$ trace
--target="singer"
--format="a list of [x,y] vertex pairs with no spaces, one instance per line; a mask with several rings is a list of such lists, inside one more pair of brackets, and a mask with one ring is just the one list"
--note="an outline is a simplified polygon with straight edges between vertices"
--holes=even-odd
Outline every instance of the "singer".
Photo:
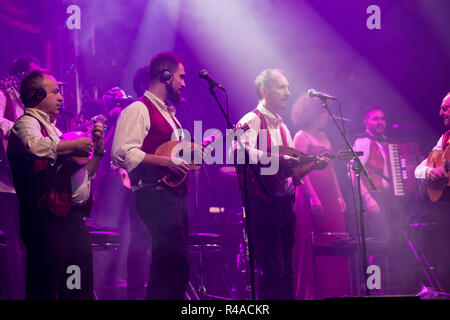
[[[295,239],[295,216],[292,210],[292,205],[294,201],[294,182],[301,183],[301,176],[277,179],[275,175],[278,183],[269,197],[261,196],[261,186],[253,179],[248,179],[249,188],[249,210],[251,234],[256,263],[263,272],[259,282],[258,299],[294,299],[292,260],[292,250]],[[287,108],[289,98],[291,94],[289,88],[289,82],[280,70],[272,69],[263,70],[256,78],[255,87],[259,102],[256,109],[248,113],[239,121],[240,125],[248,124],[250,130],[245,131],[243,140],[250,157],[258,158],[264,152],[258,149],[260,137],[264,137],[262,130],[266,130],[267,147],[280,146],[286,146],[293,147],[292,139],[288,128],[278,114],[280,110]],[[279,156],[281,170],[296,167],[296,160],[286,160],[283,156]],[[327,160],[321,159],[322,166],[327,164]]]
[[152,238],[152,260],[150,269],[150,283],[147,289],[146,299],[182,300],[189,280],[190,272],[187,249],[188,217],[186,198],[186,192],[181,192],[158,183],[167,171],[176,174],[186,174],[189,170],[187,164],[168,157],[153,154],[160,145],[170,140],[172,136],[176,136],[177,140],[182,140],[181,125],[175,115],[175,106],[181,103],[181,92],[185,87],[185,71],[183,59],[174,53],[170,52],[163,52],[153,57],[150,63],[150,84],[144,95],[124,109],[119,117],[112,147],[112,158],[115,165],[126,170],[129,174],[136,201],[136,208],[143,222],[146,226]]
[[[348,264],[347,257],[341,256],[321,256],[313,257],[312,246],[312,234],[319,237],[324,234],[330,234],[330,242],[334,234],[342,234],[346,232],[344,214],[346,207],[336,176],[333,166],[329,165],[326,169],[312,172],[305,177],[302,185],[296,187],[294,208],[298,221],[296,228],[296,242],[294,247],[293,260],[295,280],[295,298],[302,300],[322,299],[350,294],[350,284],[348,274]],[[322,107],[320,100],[304,94],[297,99],[292,108],[291,120],[299,130],[294,137],[294,144],[295,148],[307,154],[318,155],[326,152],[333,153],[333,148],[325,132],[329,116],[328,112]]]

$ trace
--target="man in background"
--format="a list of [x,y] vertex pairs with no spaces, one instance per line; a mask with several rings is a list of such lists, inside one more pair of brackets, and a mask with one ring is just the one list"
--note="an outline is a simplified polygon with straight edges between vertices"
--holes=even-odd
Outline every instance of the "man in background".
[[7,158],[6,151],[9,135],[14,123],[24,112],[24,107],[20,97],[20,84],[25,75],[31,71],[39,68],[40,63],[37,58],[27,55],[21,55],[14,60],[11,65],[9,76],[0,81],[0,138],[1,142],[0,147],[0,205],[1,209],[0,220],[0,231],[5,232],[8,244],[4,250],[0,250],[0,299],[22,299],[24,296],[24,283],[25,251],[19,235],[19,223],[18,200],[13,184],[10,166]]

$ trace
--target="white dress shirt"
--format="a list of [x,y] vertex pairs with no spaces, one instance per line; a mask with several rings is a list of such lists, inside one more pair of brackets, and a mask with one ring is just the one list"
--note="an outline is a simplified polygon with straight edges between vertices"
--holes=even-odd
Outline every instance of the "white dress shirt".
[[[252,163],[256,163],[260,159],[264,152],[258,149],[257,143],[259,131],[261,128],[261,118],[253,112],[249,112],[239,120],[238,125],[248,124],[249,130],[243,132],[241,140],[248,149],[249,154]],[[278,114],[274,114],[265,108],[261,101],[256,108],[265,117],[267,124],[272,146],[279,146],[283,144],[281,131],[280,128],[282,126],[286,134],[288,146],[293,147],[293,141],[288,127],[284,124],[282,119]]]
[[[365,154],[359,157],[359,158],[364,166],[367,162],[370,156],[370,147],[372,139],[368,137],[365,137],[356,139],[353,147],[356,152],[361,151]],[[389,177],[389,169],[387,161],[387,156],[385,148],[380,142],[374,140],[378,146],[383,157],[384,161],[383,176],[385,177]],[[382,185],[384,189],[388,189],[390,186],[390,182],[382,178]],[[368,131],[366,131],[367,135],[373,135]]]
[[[145,156],[145,152],[141,150],[144,140],[148,134],[151,127],[151,122],[148,110],[144,103],[140,101],[135,101],[124,109],[119,116],[114,136],[111,154],[113,164],[120,168],[124,168],[128,173],[135,169],[143,160]],[[183,132],[176,129],[183,128],[175,116],[175,108],[168,105],[147,90],[144,95],[152,102],[174,130],[175,138],[181,141],[184,137]]]
[[[248,124],[249,129],[242,134],[240,139],[244,146],[247,150],[250,158],[250,163],[258,163],[261,158],[267,150],[258,150],[259,146],[257,145],[258,137],[261,127],[261,120],[257,114],[253,112],[249,112],[241,118],[237,125]],[[261,112],[267,123],[269,133],[271,142],[271,147],[283,145],[282,135],[280,127],[283,127],[289,147],[294,147],[292,138],[289,129],[284,123],[282,119],[278,114],[274,114],[264,107],[263,103],[261,102],[257,105],[257,110]],[[294,188],[293,185],[293,181],[291,177],[286,179],[286,190],[277,189],[275,192],[277,196],[282,196],[293,193]],[[238,152],[238,159],[244,156],[244,152]],[[234,149],[240,150],[240,146],[236,143],[234,145]]]
[[[426,177],[426,172],[428,168],[430,168],[431,167],[427,166],[427,160],[429,159],[424,159],[415,169],[415,178],[418,179],[425,179]],[[443,135],[442,135],[435,146],[432,150],[442,151],[442,145]]]
[[[48,114],[35,108],[26,108],[25,115],[31,115],[19,118],[16,122],[12,130],[13,134],[22,142],[22,150],[11,150],[11,152],[25,154],[31,154],[37,157],[51,160],[49,165],[54,165],[57,158],[57,146],[60,141],[62,133],[55,125],[55,121],[51,123]],[[83,204],[88,200],[90,192],[90,184],[92,178],[84,168],[80,168],[71,178],[72,188],[72,203],[79,204]],[[41,127],[39,121],[43,124],[48,133],[48,137],[42,136]]]

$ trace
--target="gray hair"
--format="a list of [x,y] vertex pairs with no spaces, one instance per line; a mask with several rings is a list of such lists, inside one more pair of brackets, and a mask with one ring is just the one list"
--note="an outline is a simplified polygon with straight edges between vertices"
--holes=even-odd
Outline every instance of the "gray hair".
[[257,96],[260,101],[263,98],[261,94],[260,90],[263,86],[265,87],[269,87],[273,78],[274,74],[277,73],[283,74],[283,71],[279,69],[265,69],[256,77],[255,82],[255,87]]

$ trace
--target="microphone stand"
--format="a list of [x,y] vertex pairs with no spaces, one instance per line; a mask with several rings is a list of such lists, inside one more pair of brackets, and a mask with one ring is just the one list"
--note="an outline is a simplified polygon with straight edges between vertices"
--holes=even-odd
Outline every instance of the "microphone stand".
[[322,106],[326,109],[334,123],[339,132],[343,138],[345,142],[347,149],[352,153],[354,162],[351,167],[355,174],[357,182],[358,203],[358,207],[360,222],[361,239],[362,253],[362,259],[364,282],[365,292],[368,297],[370,295],[369,290],[367,286],[367,272],[368,264],[367,259],[366,244],[365,233],[364,216],[363,201],[361,189],[361,173],[365,176],[373,190],[377,190],[366,169],[357,155],[355,151],[349,141],[345,133],[339,126],[336,119],[328,107],[326,102],[327,98],[325,97],[319,97],[321,100]]
[[[250,159],[247,151],[238,137],[236,137],[241,150],[244,150],[245,155],[245,159],[242,171],[243,181],[243,186],[238,178],[238,181],[243,202],[245,213],[245,223],[247,235],[247,241],[249,264],[250,281],[251,297],[252,300],[256,300],[255,287],[255,279],[254,274],[255,266],[254,262],[253,245],[251,233],[250,222],[251,216],[249,208],[248,193],[248,185],[247,178],[249,163],[246,161]],[[235,129],[235,126],[231,122],[228,115],[224,110],[222,105],[217,97],[214,88],[216,87],[209,81],[209,90],[211,94],[215,99],[227,123],[227,127],[230,129]],[[269,195],[269,194],[259,176],[256,172],[256,169],[252,166],[250,166],[265,194]],[[238,177],[239,177],[239,171],[237,161],[234,161],[234,166]],[[225,89],[222,90],[226,93]]]

